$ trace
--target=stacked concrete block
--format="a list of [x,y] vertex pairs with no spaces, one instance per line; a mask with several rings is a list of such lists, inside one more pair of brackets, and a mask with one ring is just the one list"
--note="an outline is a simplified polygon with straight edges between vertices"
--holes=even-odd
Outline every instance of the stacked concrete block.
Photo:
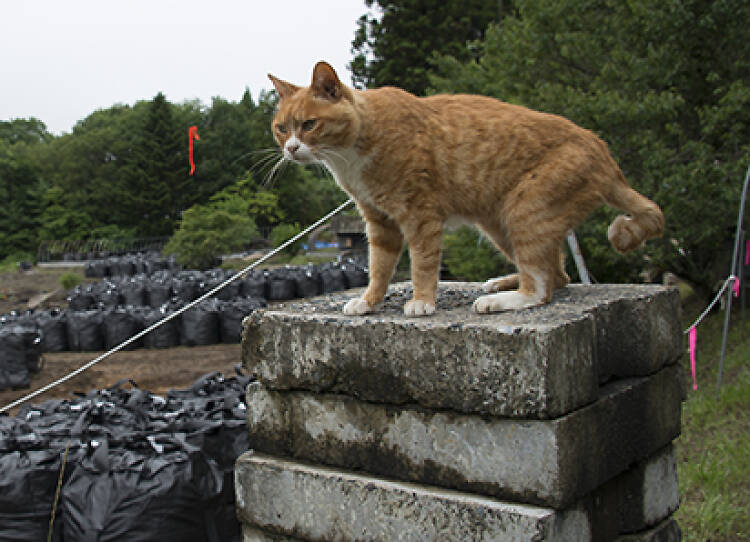
[[410,295],[409,284],[394,285],[378,312],[361,317],[346,317],[340,309],[354,294],[329,296],[256,312],[245,321],[243,348],[244,366],[258,378],[247,390],[248,416],[252,450],[239,459],[236,470],[238,512],[245,526],[245,540],[334,540],[470,540],[679,541],[680,531],[672,515],[679,505],[673,441],[679,434],[683,387],[679,362],[682,350],[678,293],[657,286],[570,286],[557,292],[549,306],[482,316],[471,312],[471,303],[481,293],[475,283],[440,283],[437,314],[422,319],[404,318],[401,307]]

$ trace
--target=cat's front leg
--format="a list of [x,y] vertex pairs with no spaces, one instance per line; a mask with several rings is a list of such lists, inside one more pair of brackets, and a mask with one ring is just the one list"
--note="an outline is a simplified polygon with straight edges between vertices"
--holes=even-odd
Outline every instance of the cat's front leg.
[[369,284],[362,297],[350,300],[344,307],[343,312],[348,315],[360,315],[372,312],[376,304],[380,302],[384,297],[395,266],[398,261],[403,245],[403,235],[398,225],[384,214],[362,205],[358,205],[361,213],[365,220],[369,247]]
[[413,298],[404,305],[404,312],[406,316],[426,316],[434,313],[436,305],[436,294],[439,277],[442,237],[442,221],[424,219],[406,226],[405,231],[409,245],[413,291]]

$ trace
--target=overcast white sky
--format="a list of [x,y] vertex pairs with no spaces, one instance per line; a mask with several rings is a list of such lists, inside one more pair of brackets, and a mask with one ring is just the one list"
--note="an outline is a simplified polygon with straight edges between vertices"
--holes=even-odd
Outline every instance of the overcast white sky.
[[295,83],[308,84],[315,61],[325,60],[332,64],[343,81],[349,84],[352,79],[347,67],[352,56],[350,50],[357,19],[367,11],[363,0],[203,0],[132,0],[115,2],[107,0],[0,0],[0,120],[33,116],[42,120],[52,133],[70,132],[75,123],[97,109],[107,108],[116,103],[132,104],[138,100],[151,98],[161,90],[172,103],[197,98],[207,105],[214,95],[236,102],[248,86],[256,99],[261,88],[269,89],[268,72]]

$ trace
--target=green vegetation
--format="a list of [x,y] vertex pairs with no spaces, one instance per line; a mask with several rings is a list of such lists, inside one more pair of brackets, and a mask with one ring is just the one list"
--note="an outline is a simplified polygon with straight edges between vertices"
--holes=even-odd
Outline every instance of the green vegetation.
[[[719,310],[698,327],[697,375],[699,388],[695,392],[690,387],[683,411],[683,431],[676,444],[681,505],[676,515],[686,541],[724,541],[747,540],[750,536],[750,428],[750,312],[740,319],[740,310],[735,314],[730,332],[721,394],[717,396],[716,387],[722,328],[724,315]],[[689,326],[702,307],[686,311],[685,327]],[[685,376],[689,379],[689,371],[686,366]]]
[[450,55],[456,59],[467,60],[473,56],[472,49],[466,47],[467,41],[482,39],[488,25],[503,11],[503,0],[465,0],[458,2],[411,0],[364,0],[367,8],[378,7],[379,16],[364,15],[359,19],[352,46],[354,57],[350,65],[355,85],[364,88],[394,85],[418,95],[424,95],[428,87],[431,67],[430,60],[437,54]]
[[515,267],[502,256],[489,240],[477,233],[474,229],[467,226],[461,226],[458,230],[444,234],[443,253],[443,262],[453,278],[468,281],[484,281],[491,277],[495,277],[515,272]]
[[[273,243],[274,247],[278,247],[302,231],[302,228],[296,223],[292,224],[280,224],[273,229],[270,236]],[[300,239],[290,245],[281,252],[283,252],[290,256],[296,255],[301,249],[302,239]]]
[[249,241],[258,237],[257,227],[247,211],[248,203],[236,194],[223,193],[221,197],[213,199],[207,205],[194,205],[184,213],[177,230],[164,249],[165,253],[176,255],[178,262],[190,268],[207,269],[214,266],[219,255],[242,249]]
[[[343,196],[324,172],[286,166],[269,175],[280,155],[269,128],[277,100],[273,93],[262,93],[256,103],[247,90],[238,103],[215,97],[208,108],[197,102],[171,104],[161,92],[151,100],[96,111],[75,125],[71,133],[53,137],[38,119],[14,119],[0,123],[0,260],[17,253],[35,253],[41,240],[74,240],[172,236],[181,227],[182,231],[171,247],[192,251],[183,261],[193,258],[206,262],[206,253],[228,245],[216,236],[217,230],[227,226],[224,236],[237,234],[241,249],[261,234],[285,222],[307,224],[340,202]],[[197,125],[201,140],[195,144],[196,172],[189,176],[188,155],[188,126]],[[205,246],[187,249],[191,243]],[[239,219],[240,206],[246,216]]]
[[72,271],[68,271],[60,276],[59,281],[62,287],[66,290],[71,290],[84,281],[84,277],[80,274]]

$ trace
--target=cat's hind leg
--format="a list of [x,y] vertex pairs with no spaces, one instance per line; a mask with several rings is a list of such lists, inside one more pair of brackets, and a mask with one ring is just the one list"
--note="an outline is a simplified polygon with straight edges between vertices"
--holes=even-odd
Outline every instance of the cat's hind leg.
[[498,312],[508,310],[516,310],[536,306],[548,302],[551,296],[550,275],[539,270],[526,269],[520,272],[519,286],[518,290],[501,292],[479,297],[473,304],[474,311],[480,313]]
[[[507,232],[501,224],[495,223],[486,223],[479,226],[480,231],[489,239],[498,251],[510,261],[512,261],[512,249]],[[490,279],[485,282],[482,286],[482,290],[488,293],[518,289],[520,281],[520,273],[513,273],[507,275]]]
[[520,273],[513,273],[505,276],[493,278],[486,281],[482,286],[482,290],[488,293],[504,291],[518,289],[520,282]]
[[553,290],[563,285],[567,276],[562,277],[560,264],[561,258],[559,244],[554,245],[547,240],[546,246],[536,246],[527,251],[521,250],[516,250],[517,259],[516,264],[519,270],[519,282],[518,289],[513,291],[504,291],[479,297],[473,304],[474,312],[483,313],[496,312],[521,309],[540,305],[550,302]]

